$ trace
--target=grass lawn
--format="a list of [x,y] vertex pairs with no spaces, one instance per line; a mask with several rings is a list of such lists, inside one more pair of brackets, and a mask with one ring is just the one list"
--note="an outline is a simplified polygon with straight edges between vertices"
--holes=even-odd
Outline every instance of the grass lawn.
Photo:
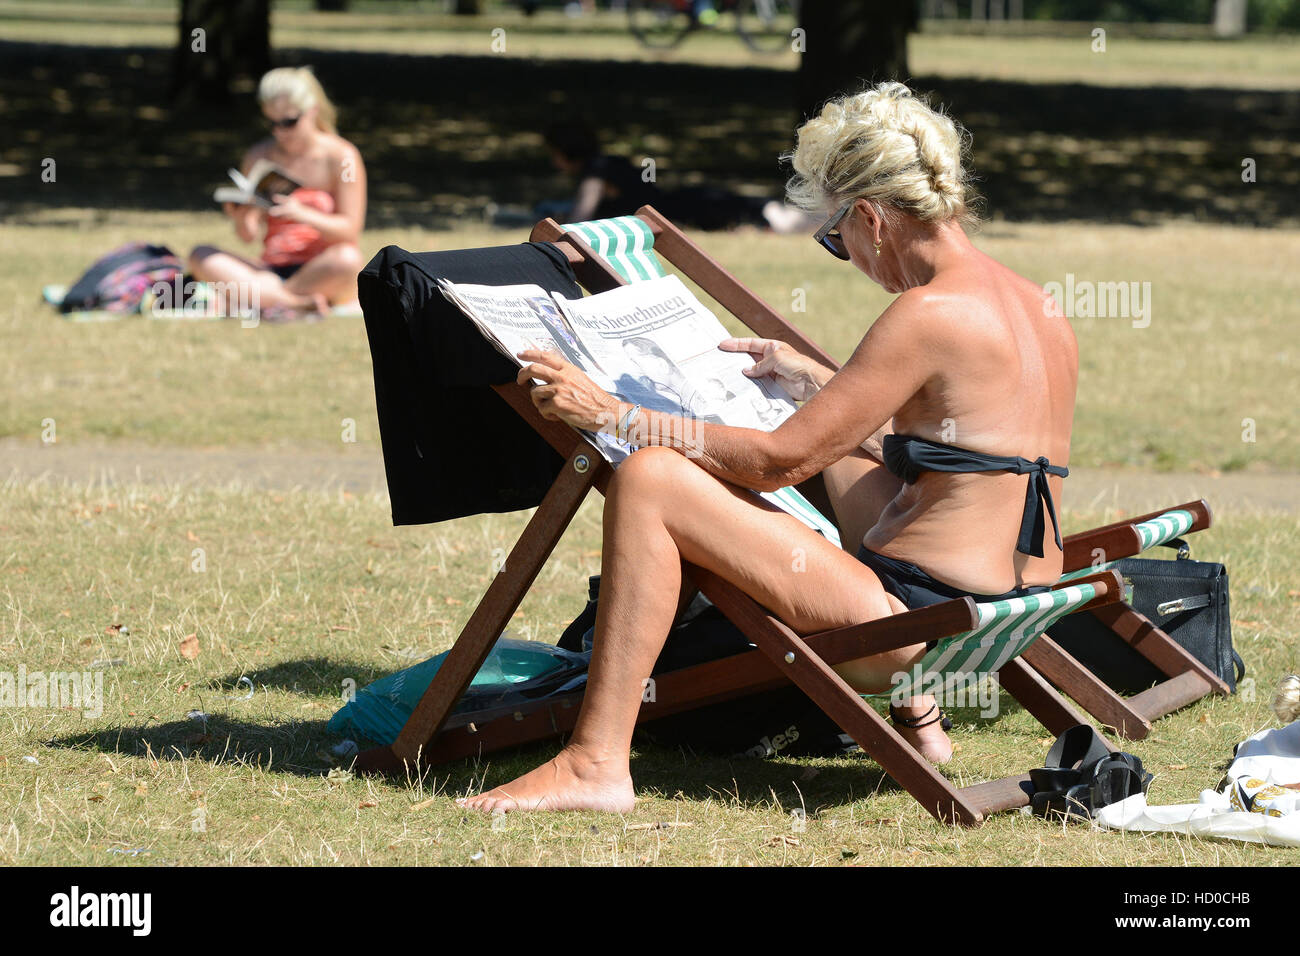
[[[303,447],[354,451],[342,444],[343,419],[355,420],[357,444],[377,448],[373,387],[364,328],[359,320],[331,320],[311,326],[244,329],[236,323],[162,323],[139,319],[101,324],[66,323],[38,301],[41,282],[71,281],[95,256],[131,238],[151,238],[183,251],[201,240],[234,244],[228,225],[219,215],[59,210],[0,234],[0,368],[10,393],[0,409],[0,434],[38,442],[46,421],[53,419],[58,441],[128,438],[165,444]],[[1300,258],[1300,230],[1262,230],[1179,223],[1148,227],[992,223],[975,238],[983,249],[1035,281],[1149,283],[1150,320],[1119,317],[1075,319],[1082,363],[1071,463],[1081,466],[1139,466],[1167,470],[1300,470],[1300,441],[1294,416],[1295,320],[1300,278],[1288,265]],[[891,298],[851,268],[828,256],[804,236],[706,234],[700,239],[711,254],[841,360],[846,357]],[[450,233],[405,229],[372,230],[364,236],[367,256],[390,242],[412,249],[468,248],[526,240],[526,230],[496,230],[468,225]],[[1255,441],[1242,441],[1246,418],[1255,422]],[[291,381],[275,372],[292,368]]]
[[[104,714],[91,719],[74,710],[11,708],[0,726],[0,864],[319,863],[467,864],[481,851],[483,863],[1094,864],[1283,863],[1289,852],[1165,836],[1112,835],[1005,813],[973,832],[938,825],[868,759],[730,759],[655,748],[638,749],[632,765],[640,801],[626,818],[580,812],[493,820],[458,810],[450,797],[507,780],[553,752],[553,745],[446,767],[409,781],[354,779],[331,768],[323,723],[337,707],[345,678],[364,683],[448,647],[490,577],[493,549],[511,545],[523,516],[482,516],[431,527],[392,529],[383,497],[151,485],[65,486],[32,481],[9,484],[0,498],[0,657],[12,668],[103,673]],[[1236,741],[1270,724],[1266,689],[1295,663],[1292,639],[1300,620],[1294,585],[1300,566],[1296,517],[1242,513],[1223,518],[1197,541],[1198,554],[1226,560],[1233,575],[1234,638],[1258,682],[1258,699],[1209,700],[1164,719],[1146,741],[1126,745],[1156,774],[1153,802],[1190,802],[1218,780]],[[964,784],[1041,765],[1050,737],[1005,695],[992,721],[958,710],[954,739],[961,749],[944,773]],[[599,568],[599,510],[588,503],[511,626],[514,637],[551,639],[580,609],[584,576]],[[1106,514],[1066,513],[1066,530],[1089,526]],[[195,634],[200,653],[186,661],[179,645]],[[204,548],[205,571],[192,571],[195,548]],[[791,809],[807,813],[806,829],[795,830]]]
[[[640,803],[625,820],[589,814],[509,818],[503,826],[456,810],[449,796],[505,781],[552,751],[546,747],[450,767],[409,782],[353,779],[332,770],[324,726],[347,678],[360,685],[449,647],[489,580],[494,556],[513,542],[526,515],[484,516],[428,527],[393,529],[384,497],[321,490],[10,480],[0,500],[0,659],[11,669],[102,672],[107,705],[99,717],[55,709],[11,709],[0,736],[0,862],[537,863],[1224,863],[1282,861],[1286,853],[1167,837],[1133,838],[1006,815],[971,833],[938,826],[866,758],[733,760],[648,748],[633,762]],[[0,297],[15,304],[0,320],[7,391],[2,432],[36,446],[44,419],[54,419],[60,444],[147,440],[163,447],[223,447],[378,453],[367,345],[359,319],[247,330],[232,322],[69,324],[36,304],[34,275],[59,277],[93,251],[140,233],[175,243],[221,230],[220,218],[84,212],[85,226],[27,224],[0,233]],[[1294,472],[1297,453],[1286,388],[1289,357],[1278,343],[1294,284],[1280,269],[1300,243],[1298,234],[1180,225],[1153,227],[991,225],[977,240],[989,251],[1042,282],[1066,273],[1153,281],[1155,310],[1146,329],[1126,319],[1077,321],[1084,359],[1073,463]],[[1161,722],[1150,740],[1130,745],[1158,775],[1152,799],[1180,803],[1215,785],[1235,742],[1268,724],[1267,687],[1295,664],[1290,638],[1299,624],[1297,516],[1237,508],[1197,538],[1196,555],[1227,562],[1233,578],[1234,637],[1259,684],[1257,700],[1206,701]],[[838,355],[844,356],[887,298],[804,239],[711,234],[705,246]],[[585,577],[599,568],[599,504],[589,501],[511,626],[513,636],[551,641],[582,607]],[[946,772],[964,784],[1039,765],[1051,740],[1006,696],[998,718],[959,713],[958,757]],[[467,228],[454,234],[398,230],[369,237],[421,249],[520,240],[515,233]],[[1066,532],[1111,518],[1068,499]],[[1209,245],[1222,250],[1213,276],[1188,265]],[[341,418],[357,420],[357,446],[341,444]],[[1242,443],[1240,419],[1257,419],[1259,441]],[[186,661],[179,643],[193,633],[201,653]],[[807,312],[791,312],[794,287],[806,289]],[[807,812],[806,830],[792,831],[791,808]],[[190,570],[200,548],[205,570]]]
[[[485,55],[496,52],[520,58],[566,58],[740,66],[759,64],[789,71],[798,68],[795,52],[761,55],[750,51],[734,33],[734,21],[724,13],[716,29],[695,31],[678,48],[666,51],[643,48],[629,31],[626,12],[602,10],[595,16],[567,17],[553,4],[529,18],[514,4],[487,2],[480,17],[447,15],[435,3],[353,2],[347,14],[319,13],[306,2],[276,0],[272,16],[272,43],[275,48],[305,48],[435,55]],[[1203,36],[1173,40],[1152,36],[1149,28],[1121,23],[1029,24],[1039,34],[1045,29],[1057,35],[972,34],[955,29],[967,25],[928,20],[908,41],[913,74],[1114,85],[1154,82],[1158,85],[1295,89],[1300,81],[1294,66],[1300,47],[1300,38],[1252,36],[1229,43]],[[172,47],[176,38],[177,5],[169,0],[91,3],[61,0],[3,0],[0,4],[0,39],[69,43],[93,35],[96,45]],[[1099,24],[1107,30],[1106,51],[1094,53],[1092,31]],[[495,29],[504,29],[505,50],[493,47]]]
[[[369,353],[361,320],[332,318],[317,325],[243,328],[236,322],[66,322],[38,301],[42,284],[71,282],[95,257],[132,238],[163,242],[182,253],[201,241],[237,245],[206,195],[258,126],[246,102],[218,116],[173,115],[162,98],[176,5],[0,2],[0,43],[15,68],[0,79],[0,99],[16,133],[0,145],[0,587],[0,671],[88,671],[103,678],[104,711],[6,706],[0,726],[0,864],[1082,864],[1112,865],[1285,863],[1291,853],[1225,842],[1112,834],[1005,813],[973,832],[940,826],[866,758],[737,760],[646,746],[633,754],[638,807],[624,818],[580,813],[488,819],[456,809],[451,797],[504,782],[553,753],[554,744],[441,768],[410,780],[359,780],[334,764],[325,727],[347,680],[360,686],[449,647],[528,515],[479,516],[433,526],[393,528],[385,495],[342,491],[327,464],[380,456]],[[971,125],[993,219],[975,239],[990,254],[1039,282],[1137,283],[1150,317],[1075,317],[1082,362],[1071,466],[1207,477],[1235,471],[1283,484],[1300,472],[1295,380],[1300,208],[1290,43],[1252,39],[1234,44],[1148,40],[1115,28],[1104,60],[1068,36],[1024,38],[922,34],[912,39],[913,68]],[[357,5],[342,19],[276,3],[275,44],[287,62],[317,62],[373,175],[366,255],[390,243],[420,251],[522,242],[527,231],[488,229],[479,214],[487,200],[532,202],[562,185],[539,160],[540,120],[582,99],[604,113],[615,149],[748,192],[780,187],[776,155],[790,144],[789,60],[755,60],[732,35],[696,35],[669,59],[638,50],[615,17],[576,21],[504,11],[509,56],[490,58],[486,19],[462,22],[423,6]],[[1298,512],[1235,504],[1194,541],[1195,557],[1226,562],[1232,575],[1233,638],[1251,670],[1255,693],[1201,702],[1160,722],[1148,740],[1127,745],[1156,774],[1152,802],[1188,802],[1217,783],[1237,741],[1273,723],[1266,699],[1277,677],[1294,669],[1300,609]],[[697,237],[715,258],[842,359],[890,298],[804,238],[736,233]],[[580,609],[601,554],[599,501],[588,501],[509,627],[511,636],[552,641]],[[963,785],[1041,765],[1049,736],[1005,694],[993,719],[958,710],[955,761],[943,771]],[[320,461],[321,471],[281,482],[133,478],[132,448]],[[124,478],[56,480],[5,467],[9,448],[31,460],[50,436]],[[1062,517],[1066,534],[1116,517],[1067,484]],[[606,86],[590,84],[590,58],[634,59]],[[58,157],[58,186],[37,192],[35,172],[44,156]],[[1259,184],[1238,183],[1244,155],[1260,157]]]

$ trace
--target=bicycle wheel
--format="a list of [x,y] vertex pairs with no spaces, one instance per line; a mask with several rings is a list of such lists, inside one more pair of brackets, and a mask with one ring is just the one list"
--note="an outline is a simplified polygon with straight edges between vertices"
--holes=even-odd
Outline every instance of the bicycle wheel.
[[694,27],[691,0],[628,0],[629,27],[633,35],[644,45],[651,48],[667,49],[677,46]]
[[740,0],[737,9],[737,29],[741,38],[750,49],[760,53],[777,53],[791,49],[792,31],[800,26],[799,9],[799,0]]

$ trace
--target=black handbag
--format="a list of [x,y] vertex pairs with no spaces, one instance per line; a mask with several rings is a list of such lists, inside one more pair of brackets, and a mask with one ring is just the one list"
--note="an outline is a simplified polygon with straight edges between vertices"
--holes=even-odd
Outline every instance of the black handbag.
[[[1233,693],[1246,668],[1232,646],[1228,578],[1224,564],[1190,560],[1190,548],[1184,540],[1175,538],[1164,545],[1178,550],[1175,560],[1124,558],[1110,566],[1124,577],[1127,602],[1220,677]],[[1048,635],[1110,687],[1125,694],[1138,693],[1165,679],[1166,675],[1089,613],[1065,616],[1047,631]]]

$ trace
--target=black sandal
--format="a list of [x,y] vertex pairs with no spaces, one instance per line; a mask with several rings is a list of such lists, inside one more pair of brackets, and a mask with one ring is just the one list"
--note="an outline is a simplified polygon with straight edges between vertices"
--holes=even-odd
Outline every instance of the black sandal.
[[[898,715],[892,702],[889,706],[889,714],[891,721],[900,726],[909,729],[917,729],[931,725],[937,722],[941,724],[941,729],[946,732],[952,730],[952,721],[944,711],[935,704],[925,713],[918,717],[906,718]],[[931,716],[937,709],[938,715],[928,720]]]

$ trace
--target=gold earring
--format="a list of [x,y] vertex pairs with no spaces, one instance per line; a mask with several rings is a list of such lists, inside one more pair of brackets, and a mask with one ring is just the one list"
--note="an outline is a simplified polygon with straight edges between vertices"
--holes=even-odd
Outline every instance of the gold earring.
[[881,254],[882,244],[880,240],[876,240],[874,243],[874,248],[875,254],[878,258]]

